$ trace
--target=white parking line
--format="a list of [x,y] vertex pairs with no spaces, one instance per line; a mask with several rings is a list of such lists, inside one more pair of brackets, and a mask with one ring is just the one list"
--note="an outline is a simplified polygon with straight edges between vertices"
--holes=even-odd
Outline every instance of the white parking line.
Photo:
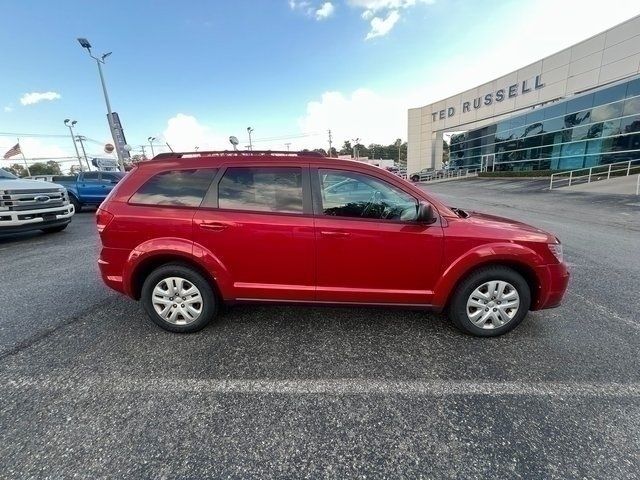
[[84,377],[73,380],[66,378],[48,378],[18,377],[13,379],[6,379],[0,382],[0,389],[11,390],[22,390],[73,391],[79,394],[98,391],[113,392],[133,392],[140,391],[160,393],[184,392],[222,394],[273,394],[304,395],[313,394],[348,395],[389,395],[434,396],[469,395],[514,396],[512,395],[566,397],[640,397],[640,384],[572,382],[556,382],[425,380],[335,379],[293,379],[271,380],[229,379],[225,380],[157,379],[127,377],[111,380],[100,377]]
[[640,322],[632,319],[621,316],[611,309],[605,306],[598,303],[590,298],[572,291],[568,291],[568,296],[572,295],[577,297],[590,306],[598,311],[602,314],[627,324],[635,329],[635,330],[640,331]]

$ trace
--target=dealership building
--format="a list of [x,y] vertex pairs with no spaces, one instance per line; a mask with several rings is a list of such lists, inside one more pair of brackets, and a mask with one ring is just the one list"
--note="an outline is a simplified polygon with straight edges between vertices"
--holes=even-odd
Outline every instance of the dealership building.
[[408,113],[408,147],[407,172],[412,173],[428,167],[439,169],[442,165],[444,137],[450,136],[450,165],[456,168],[486,168],[490,170],[566,170],[630,160],[640,159],[640,15],[604,32],[513,72],[482,85],[424,107],[410,109]]

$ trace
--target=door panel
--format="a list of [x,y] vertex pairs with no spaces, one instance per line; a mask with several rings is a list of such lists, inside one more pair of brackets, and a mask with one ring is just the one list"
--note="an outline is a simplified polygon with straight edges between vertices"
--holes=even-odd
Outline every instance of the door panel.
[[265,164],[234,166],[220,171],[218,179],[214,181],[206,198],[204,207],[219,207],[200,209],[194,218],[194,241],[209,250],[226,268],[231,278],[234,299],[287,300],[310,301],[315,299],[315,242],[308,169],[298,166],[274,166],[272,162]]
[[317,297],[318,301],[414,304],[430,304],[435,284],[440,275],[443,235],[440,225],[404,225],[399,223],[341,219],[322,217],[316,218],[317,258]]
[[83,202],[95,204],[96,203],[100,203],[104,195],[104,189],[102,183],[99,178],[99,172],[86,172],[80,176],[82,176],[82,180],[78,181],[79,193]]
[[311,170],[316,209],[315,226],[317,248],[317,297],[318,301],[411,304],[430,304],[435,284],[441,273],[443,244],[443,231],[439,223],[428,225],[415,222],[418,201],[407,193],[381,179],[360,173],[335,170]]
[[198,211],[194,218],[194,241],[213,253],[231,274],[235,299],[294,300],[312,301],[315,296],[315,241],[312,217],[256,213],[212,209]]

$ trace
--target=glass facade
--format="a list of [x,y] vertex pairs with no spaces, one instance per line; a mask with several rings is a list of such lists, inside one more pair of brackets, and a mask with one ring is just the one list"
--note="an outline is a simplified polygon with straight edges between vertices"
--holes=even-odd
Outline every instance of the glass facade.
[[623,161],[640,159],[640,77],[629,81],[529,110],[525,113],[465,133],[452,135],[450,143],[450,166],[454,168],[476,168],[493,163],[495,170],[569,170]]

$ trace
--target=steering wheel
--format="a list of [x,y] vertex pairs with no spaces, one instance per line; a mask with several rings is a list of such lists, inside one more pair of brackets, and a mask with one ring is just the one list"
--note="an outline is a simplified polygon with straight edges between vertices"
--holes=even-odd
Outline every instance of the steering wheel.
[[382,194],[378,191],[374,191],[371,196],[363,210],[361,214],[361,217],[365,217],[373,205],[380,202],[382,198]]

